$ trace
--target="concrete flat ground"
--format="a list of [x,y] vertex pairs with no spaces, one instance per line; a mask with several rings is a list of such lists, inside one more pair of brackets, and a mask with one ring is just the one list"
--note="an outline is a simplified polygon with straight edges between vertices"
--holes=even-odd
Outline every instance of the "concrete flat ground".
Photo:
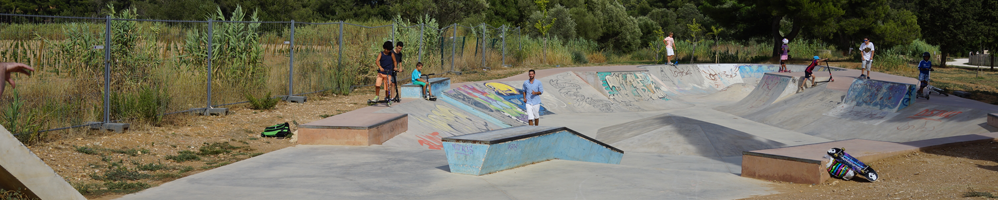
[[[782,86],[773,88],[765,73],[776,70],[773,65],[707,64],[671,66],[612,66],[550,69],[537,71],[537,79],[545,84],[543,105],[547,113],[539,120],[542,126],[564,126],[623,150],[623,159],[619,165],[553,160],[481,176],[450,174],[444,152],[439,150],[440,138],[524,125],[521,101],[504,89],[504,84],[516,88],[527,76],[523,74],[499,80],[452,84],[451,101],[407,101],[389,108],[370,108],[373,113],[409,113],[409,130],[380,145],[367,147],[323,146],[298,145],[183,178],[127,196],[121,199],[510,199],[733,199],[774,193],[767,181],[741,177],[741,152],[854,139],[903,142],[960,135],[994,132],[998,129],[985,125],[986,113],[998,111],[998,107],[956,97],[932,97],[931,101],[915,99],[898,112],[880,115],[830,113],[840,106],[859,70],[832,71],[836,82],[823,82],[800,92],[793,91],[797,80],[780,79]],[[912,84],[913,79],[874,72],[873,79]],[[780,74],[798,77],[803,66],[787,66],[796,72]],[[767,88],[765,95],[751,93],[761,87]],[[814,73],[820,77],[829,75],[823,71]]]

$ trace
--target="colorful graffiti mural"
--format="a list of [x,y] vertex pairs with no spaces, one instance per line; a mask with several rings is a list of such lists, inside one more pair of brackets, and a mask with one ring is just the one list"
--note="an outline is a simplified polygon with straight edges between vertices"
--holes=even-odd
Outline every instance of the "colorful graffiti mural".
[[[445,94],[460,103],[484,113],[498,117],[506,117],[520,123],[526,123],[527,117],[525,111],[525,106],[522,100],[523,96],[519,94],[519,90],[506,84],[498,83],[493,83],[489,84],[484,84],[478,87],[471,85],[465,85],[445,92]],[[542,105],[540,115],[553,114]]]
[[883,81],[863,79],[857,79],[851,84],[843,103],[851,105],[872,107],[877,109],[895,112],[908,106],[911,102],[915,86],[916,85]]
[[765,73],[778,71],[780,66],[774,65],[741,65],[743,66],[738,66],[738,70],[742,78],[762,78]]
[[597,72],[597,76],[601,82],[604,90],[610,99],[617,100],[623,100],[627,101],[634,100],[652,100],[656,99],[669,100],[668,96],[663,90],[658,81],[653,80],[647,73],[623,72]]

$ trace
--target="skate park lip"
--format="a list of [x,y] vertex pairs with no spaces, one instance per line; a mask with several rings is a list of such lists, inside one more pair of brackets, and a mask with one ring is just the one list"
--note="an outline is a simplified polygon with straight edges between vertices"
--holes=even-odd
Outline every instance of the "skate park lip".
[[[127,196],[123,199],[159,199],[184,196],[192,198],[235,197],[258,199],[271,197],[288,198],[315,198],[319,195],[342,198],[428,198],[451,199],[490,196],[496,198],[568,197],[583,194],[592,198],[622,198],[651,199],[696,197],[720,199],[740,198],[774,193],[765,181],[741,177],[741,156],[723,156],[705,153],[731,142],[755,140],[757,145],[743,151],[797,146],[855,139],[856,135],[843,138],[829,137],[830,133],[810,132],[824,127],[817,122],[802,126],[793,125],[795,118],[789,117],[774,119],[763,116],[787,115],[795,107],[783,103],[822,99],[841,100],[838,95],[844,95],[860,72],[855,70],[831,71],[835,81],[824,83],[740,115],[716,110],[719,106],[734,106],[740,99],[718,103],[697,101],[707,95],[729,95],[733,98],[749,96],[729,90],[721,90],[706,94],[686,94],[674,87],[679,81],[658,77],[656,81],[664,82],[663,91],[670,92],[669,100],[625,101],[628,94],[610,99],[605,91],[597,88],[600,72],[622,73],[629,80],[637,73],[646,73],[648,77],[656,78],[649,68],[668,67],[661,65],[640,66],[628,65],[546,69],[537,71],[535,78],[544,81],[548,97],[564,101],[566,106],[549,106],[554,114],[542,116],[544,126],[562,126],[578,130],[578,135],[598,139],[608,133],[598,131],[604,128],[645,119],[663,117],[678,121],[613,142],[597,142],[602,145],[628,152],[619,165],[599,164],[569,161],[548,161],[476,178],[449,173],[443,151],[427,149],[433,141],[426,137],[430,132],[454,136],[450,141],[456,141],[462,135],[498,127],[485,117],[497,118],[502,123],[513,123],[517,120],[500,111],[486,112],[480,115],[461,110],[503,108],[493,102],[461,107],[442,101],[406,100],[390,108],[382,107],[371,108],[371,113],[408,113],[410,122],[408,131],[380,145],[364,147],[322,146],[298,146],[280,150],[180,179]],[[917,101],[904,112],[916,112],[922,109],[976,109],[995,112],[995,106],[953,96],[934,98],[930,101]],[[474,82],[452,83],[452,90],[466,86],[485,90],[483,83],[494,82],[515,84],[527,80],[526,68],[523,73],[501,79]],[[551,80],[566,81],[560,77],[572,77],[572,86],[580,86],[583,91],[565,90],[579,95],[571,99],[549,84]],[[629,105],[614,105],[612,113],[572,111],[599,101]],[[987,131],[974,125],[983,119],[984,115],[964,118],[947,118],[942,121]],[[918,84],[914,79],[873,72],[874,79],[907,84]],[[876,126],[827,117],[816,111],[819,116],[841,126],[872,127]],[[881,139],[905,142],[940,136],[922,133],[911,138],[885,136]],[[475,140],[484,143],[498,143],[540,135],[536,133],[512,138]],[[288,190],[263,195],[258,189],[281,184]],[[742,84],[753,91],[759,78],[745,78],[744,83],[725,83],[725,89],[735,84]],[[777,73],[782,76],[800,77],[805,74],[799,70],[789,73]],[[705,67],[713,66],[766,65],[761,64],[701,64]],[[645,149],[670,145],[679,147],[672,149]],[[825,71],[815,71],[814,76],[829,76]],[[460,100],[461,102],[484,101],[480,98]],[[708,135],[719,130],[727,135]],[[557,104],[544,98],[543,104]],[[885,121],[892,126],[903,122]],[[690,184],[711,186],[692,188]],[[677,67],[699,67],[692,65],[681,65]],[[260,172],[261,168],[275,171]]]

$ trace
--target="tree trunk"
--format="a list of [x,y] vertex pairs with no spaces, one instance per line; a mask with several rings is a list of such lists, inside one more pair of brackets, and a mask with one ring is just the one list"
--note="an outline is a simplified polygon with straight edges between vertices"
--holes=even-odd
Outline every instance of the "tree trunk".
[[940,66],[944,68],[947,67],[946,63],[948,52],[944,51],[943,51],[940,58]]
[[798,23],[798,18],[792,18],[791,22],[793,26],[791,32],[784,36],[779,33],[780,26],[780,22],[784,16],[774,16],[771,20],[771,32],[774,40],[773,53],[772,55],[775,60],[779,60],[779,58],[782,52],[781,50],[782,44],[782,38],[786,38],[789,40],[793,40],[797,36],[804,25],[802,23]]

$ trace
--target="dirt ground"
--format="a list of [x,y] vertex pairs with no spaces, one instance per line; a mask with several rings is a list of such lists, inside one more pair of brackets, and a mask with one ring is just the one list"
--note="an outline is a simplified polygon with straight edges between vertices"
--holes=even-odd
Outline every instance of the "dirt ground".
[[995,198],[998,194],[998,143],[992,141],[967,145],[963,145],[911,153],[892,157],[869,163],[880,174],[880,179],[875,182],[869,182],[862,178],[854,178],[850,181],[838,179],[831,179],[822,184],[815,185],[774,182],[773,187],[780,193],[766,196],[753,197],[747,199],[947,199],[968,198],[964,195]]

